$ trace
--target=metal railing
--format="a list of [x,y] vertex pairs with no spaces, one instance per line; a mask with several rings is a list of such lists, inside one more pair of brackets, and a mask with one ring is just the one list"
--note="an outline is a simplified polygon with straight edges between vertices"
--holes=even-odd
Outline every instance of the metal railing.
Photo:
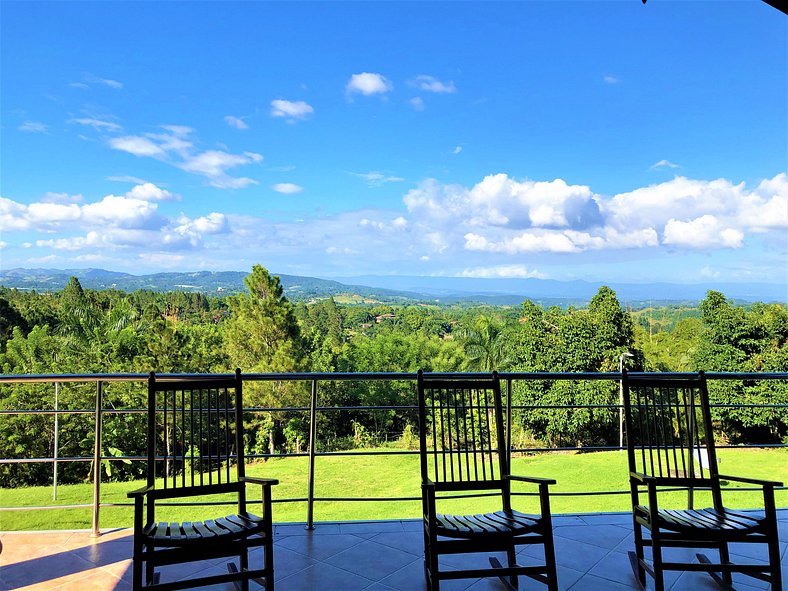
[[[53,495],[57,487],[57,465],[62,462],[93,462],[93,497],[90,505],[50,505],[34,507],[38,509],[92,508],[92,535],[100,536],[100,507],[105,506],[125,506],[129,503],[101,504],[101,467],[103,461],[146,461],[146,456],[104,456],[101,452],[103,445],[103,417],[112,414],[145,414],[147,409],[137,408],[116,409],[103,407],[104,384],[115,382],[146,382],[148,374],[48,374],[44,375],[0,375],[0,387],[16,384],[43,383],[54,384],[55,404],[53,409],[0,409],[0,417],[11,415],[53,415],[55,430],[54,452],[52,457],[25,458],[0,458],[0,464],[53,463]],[[420,453],[412,450],[343,451],[317,452],[317,414],[344,411],[374,411],[378,410],[417,411],[417,405],[361,406],[318,406],[318,386],[320,382],[343,381],[367,382],[372,381],[417,381],[414,373],[338,373],[242,374],[243,382],[265,381],[304,382],[311,385],[309,407],[247,407],[243,412],[258,413],[309,412],[309,440],[307,452],[298,453],[246,454],[247,458],[262,458],[308,456],[307,498],[279,499],[275,502],[307,502],[306,528],[314,529],[314,503],[324,501],[418,501],[422,497],[315,497],[315,461],[318,456],[335,455],[391,455]],[[516,381],[621,381],[618,372],[500,372],[499,377],[506,383],[507,447],[513,452],[589,451],[621,450],[621,446],[578,446],[511,448],[512,413],[517,410],[550,409],[608,409],[621,411],[622,404],[512,405],[512,384]],[[64,414],[92,414],[94,418],[94,448],[92,456],[58,457],[58,418]],[[95,409],[58,409],[59,385],[65,383],[95,383]],[[742,373],[706,372],[707,380],[743,381],[788,380],[788,372]],[[788,404],[712,404],[713,408],[767,408],[788,410]],[[615,491],[580,491],[553,493],[557,496],[617,495],[629,494],[628,490]],[[163,378],[197,378],[206,374],[158,374]],[[781,443],[734,447],[788,447]],[[433,376],[450,377],[475,374],[434,373]],[[665,376],[686,377],[696,374],[672,373]],[[0,507],[0,511],[31,508]],[[207,504],[225,504],[221,501]],[[721,448],[734,446],[717,445]]]

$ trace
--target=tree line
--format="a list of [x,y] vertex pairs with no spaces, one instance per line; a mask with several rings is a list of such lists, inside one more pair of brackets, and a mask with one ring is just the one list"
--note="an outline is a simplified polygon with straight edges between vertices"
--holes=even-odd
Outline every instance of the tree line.
[[[696,309],[674,314],[668,330],[655,330],[642,322],[644,314],[627,312],[610,288],[602,287],[585,308],[544,308],[527,299],[520,307],[409,305],[339,305],[332,299],[294,304],[285,297],[279,279],[257,264],[245,280],[246,294],[218,297],[179,292],[84,290],[75,277],[58,293],[25,292],[0,288],[0,372],[7,374],[132,373],[226,373],[239,366],[244,373],[472,371],[577,372],[617,371],[621,353],[632,352],[628,368],[649,371],[785,371],[788,366],[788,309],[782,304],[737,305],[712,290]],[[558,406],[618,404],[618,385],[608,381],[514,381],[513,404],[528,407],[515,413],[512,429],[515,447],[617,445],[617,410],[605,408],[549,408]],[[741,405],[715,409],[718,435],[730,443],[770,443],[783,441],[788,433],[787,410],[746,406],[755,403],[788,403],[788,385],[782,381],[723,381],[709,386],[713,403]],[[386,444],[414,445],[415,412],[388,410],[364,412],[342,410],[318,415],[318,445],[325,450]],[[263,410],[245,416],[245,442],[249,456],[302,451],[308,438],[308,418],[304,412]],[[405,406],[414,404],[413,383],[373,381],[321,381],[319,403],[324,406]],[[52,457],[55,442],[52,415],[0,415],[0,454],[4,457]],[[117,412],[105,415],[102,454],[117,457],[144,455],[144,415]],[[289,381],[264,381],[245,384],[245,406],[264,409],[305,407],[310,399],[309,384]],[[93,445],[93,415],[60,414],[58,454],[62,457],[90,456]],[[52,384],[0,385],[0,409],[53,409]],[[144,407],[146,392],[142,383],[112,382],[104,385],[104,408],[119,410]],[[50,464],[0,465],[0,486],[46,483],[51,477]],[[92,409],[95,402],[95,384],[61,384],[58,390],[58,409]],[[141,475],[140,462],[107,461],[104,467],[107,479],[125,479]],[[62,465],[60,481],[77,482],[90,477],[90,466],[76,462]]]

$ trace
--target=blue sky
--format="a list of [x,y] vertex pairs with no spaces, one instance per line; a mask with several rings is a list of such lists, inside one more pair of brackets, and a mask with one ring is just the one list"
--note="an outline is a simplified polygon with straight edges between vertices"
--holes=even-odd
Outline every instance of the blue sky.
[[274,272],[325,277],[368,274],[694,282],[714,280],[785,283],[788,254],[788,17],[762,2],[620,1],[600,2],[102,2],[1,2],[0,263],[1,267],[101,268],[138,273],[174,270],[247,270],[259,262]]

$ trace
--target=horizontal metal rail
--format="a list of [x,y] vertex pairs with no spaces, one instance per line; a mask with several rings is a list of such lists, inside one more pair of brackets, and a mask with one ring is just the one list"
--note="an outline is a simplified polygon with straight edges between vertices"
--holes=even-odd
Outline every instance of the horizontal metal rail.
[[[26,464],[35,463],[56,464],[60,462],[95,462],[94,479],[94,498],[91,504],[41,506],[34,509],[94,508],[94,533],[98,534],[98,512],[100,507],[131,506],[131,503],[100,503],[100,464],[104,461],[146,461],[146,456],[105,456],[100,454],[102,433],[99,424],[104,415],[145,414],[148,410],[139,408],[103,408],[100,404],[102,385],[111,382],[146,382],[149,374],[38,374],[34,375],[0,375],[0,385],[44,383],[54,384],[73,383],[96,384],[96,409],[0,409],[0,416],[21,415],[95,415],[96,435],[94,456],[39,458],[0,458],[0,464]],[[365,373],[339,373],[310,372],[283,374],[247,373],[242,376],[244,381],[279,381],[312,383],[313,391],[311,406],[281,407],[250,407],[243,410],[250,413],[310,413],[310,434],[315,434],[314,423],[316,413],[393,411],[416,412],[416,405],[358,406],[316,406],[316,384],[325,381],[367,382],[372,381],[415,381],[418,374],[397,372]],[[308,508],[307,525],[311,528],[313,507],[315,502],[378,502],[419,501],[422,497],[323,497],[314,495],[314,458],[328,456],[419,455],[417,450],[386,450],[317,452],[314,446],[316,437],[312,436],[309,443],[310,451],[297,453],[247,454],[248,459],[299,457],[310,457],[310,488],[308,497],[277,499],[277,503],[307,502]],[[621,381],[619,372],[500,372],[499,377],[510,384],[514,381]],[[788,372],[706,372],[707,380],[740,381],[788,380]],[[512,405],[510,401],[506,412],[522,410],[622,410],[621,404],[543,405]],[[622,450],[620,446],[566,446],[552,447],[514,448],[513,453],[532,453],[578,451],[584,452]],[[579,491],[550,493],[555,496],[572,497],[631,494],[628,490],[610,491]],[[761,404],[712,404],[716,408],[786,409],[788,404],[765,403]],[[787,448],[787,444],[759,444],[748,446],[719,445],[718,448]],[[156,374],[160,380],[204,377],[205,374]],[[233,504],[232,500],[194,503],[161,503],[176,505],[200,505]],[[668,379],[694,376],[696,373],[667,373],[659,375]],[[747,492],[761,489],[728,487],[727,492]],[[0,507],[2,511],[28,510],[32,507]],[[438,377],[456,377],[457,373],[435,373],[430,375]],[[539,493],[516,492],[515,495],[534,496]],[[631,376],[648,375],[641,372],[629,372]],[[211,374],[228,378],[234,374]],[[485,374],[463,373],[465,377]],[[447,498],[462,498],[466,494]]]

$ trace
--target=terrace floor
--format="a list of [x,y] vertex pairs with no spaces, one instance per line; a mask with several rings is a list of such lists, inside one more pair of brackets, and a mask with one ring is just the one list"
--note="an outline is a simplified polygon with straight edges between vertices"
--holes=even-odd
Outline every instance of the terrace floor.
[[[419,521],[320,523],[311,533],[305,530],[303,524],[280,524],[275,526],[275,571],[278,591],[301,591],[315,589],[330,591],[420,591],[425,589],[422,564],[423,547]],[[106,591],[131,589],[131,530],[106,531],[100,538],[91,538],[89,532],[77,531],[0,533],[0,589]],[[573,591],[596,590],[612,591],[637,589],[626,552],[632,548],[632,527],[630,514],[610,513],[604,514],[562,515],[553,517],[560,589]],[[719,590],[708,575],[697,573],[671,573],[666,576],[668,588],[674,591]],[[170,567],[162,571],[162,581],[187,578],[197,573],[214,574],[226,572],[223,561],[208,561]],[[503,591],[497,578],[445,581],[441,587],[447,591]],[[783,581],[788,580],[788,509],[779,510]],[[735,544],[731,546],[732,559],[765,560],[765,553],[757,546]],[[767,588],[766,583],[734,575],[734,587],[744,591]],[[525,578],[520,588],[537,590],[545,586]],[[521,551],[521,561],[526,562],[539,555],[529,548]],[[229,591],[235,587],[228,584],[201,588]],[[675,554],[694,555],[690,550],[677,549]],[[486,557],[479,555],[470,559],[486,563]]]

